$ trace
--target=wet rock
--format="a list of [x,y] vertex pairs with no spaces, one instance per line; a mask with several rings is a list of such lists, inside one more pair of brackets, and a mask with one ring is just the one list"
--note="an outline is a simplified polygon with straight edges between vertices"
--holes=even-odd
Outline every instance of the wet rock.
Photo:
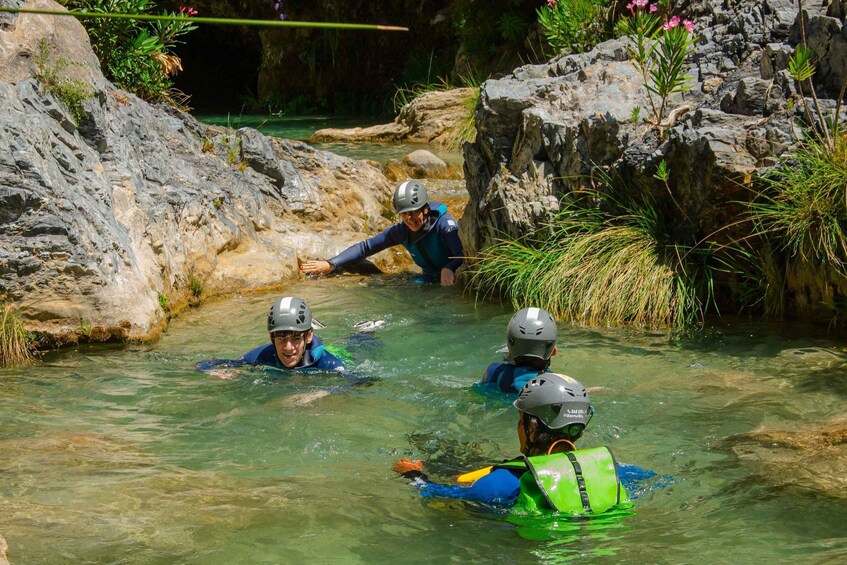
[[[19,305],[28,329],[54,336],[56,342],[154,337],[170,316],[190,297],[189,273],[203,284],[203,296],[279,286],[299,274],[296,255],[327,257],[391,224],[385,217],[393,187],[376,167],[317,150],[303,143],[266,138],[253,129],[232,130],[205,126],[187,115],[162,106],[152,106],[105,82],[76,19],[17,15],[10,26],[0,26],[0,264],[0,289],[9,300]],[[55,56],[95,62],[77,78],[89,81],[96,95],[84,105],[87,115],[78,126],[54,95],[40,91],[30,57],[43,38],[58,49],[73,45]],[[408,258],[385,252],[374,259],[381,267],[398,269],[408,265]],[[59,9],[59,5],[43,0],[37,6]],[[162,308],[165,296],[170,308]]]
[[341,129],[329,128],[316,131],[308,140],[314,142],[353,141],[384,142],[404,142],[436,144],[449,146],[455,144],[456,133],[471,110],[468,106],[468,100],[472,98],[475,88],[461,88],[444,91],[427,92],[417,97],[410,103],[402,107],[394,122],[365,128],[357,128]]

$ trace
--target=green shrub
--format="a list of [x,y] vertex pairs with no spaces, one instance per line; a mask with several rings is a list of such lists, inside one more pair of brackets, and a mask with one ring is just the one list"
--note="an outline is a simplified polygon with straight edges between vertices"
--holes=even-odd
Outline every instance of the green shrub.
[[798,259],[820,267],[830,267],[847,277],[847,183],[847,135],[836,131],[828,142],[817,136],[810,136],[775,168],[761,178],[765,185],[751,205],[755,233],[765,238],[776,251],[785,253],[788,258]]
[[93,87],[84,81],[61,76],[64,70],[72,66],[82,66],[82,63],[68,61],[62,57],[51,63],[49,59],[49,50],[45,39],[40,39],[34,61],[36,69],[35,76],[44,92],[53,94],[71,115],[74,122],[77,126],[86,113],[82,105],[93,97]]
[[158,301],[163,311],[168,312],[170,311],[169,297],[159,291],[158,296]]
[[[81,20],[87,31],[93,48],[99,59],[104,75],[118,86],[148,101],[163,101],[177,107],[184,107],[188,97],[172,88],[170,77],[182,69],[180,60],[172,51],[175,45],[181,42],[178,38],[194,30],[196,26],[182,19],[197,14],[193,8],[181,7],[178,12],[165,12],[161,14],[175,19],[167,21],[141,22],[137,20],[113,18],[86,18]],[[130,14],[147,14],[156,7],[152,0],[65,0],[64,5],[71,10],[84,10],[92,12]]]
[[17,366],[29,364],[34,359],[31,351],[32,337],[30,333],[26,331],[17,310],[7,303],[0,301],[0,366]]
[[552,0],[537,9],[537,17],[542,33],[555,54],[563,52],[569,53],[589,51],[594,45],[612,37],[612,31],[607,24],[610,7],[608,2],[597,0]]
[[710,266],[712,258],[709,247],[674,240],[673,223],[665,221],[651,202],[634,200],[606,201],[602,211],[599,206],[601,196],[593,191],[574,195],[551,222],[523,240],[503,239],[486,249],[469,269],[471,284],[484,294],[500,292],[510,299],[516,308],[532,304],[546,309],[556,317],[590,324],[611,323],[630,323],[643,326],[681,328],[700,322],[713,298],[715,266]]

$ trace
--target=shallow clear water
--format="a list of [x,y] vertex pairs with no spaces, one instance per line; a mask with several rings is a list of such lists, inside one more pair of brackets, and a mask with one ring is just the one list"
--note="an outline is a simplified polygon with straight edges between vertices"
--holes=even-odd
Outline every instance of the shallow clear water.
[[[320,129],[329,128],[342,128],[365,127],[385,123],[368,118],[324,116],[298,116],[280,115],[258,116],[252,115],[232,116],[212,115],[210,116],[196,116],[200,121],[210,124],[235,128],[252,127],[266,135],[288,139],[304,140]],[[440,146],[424,144],[402,143],[327,142],[329,143],[309,143],[316,148],[355,159],[368,159],[385,162],[391,159],[399,160],[413,151],[423,149],[429,151],[448,163],[462,163],[463,157],[460,150],[450,150]]]
[[[265,341],[266,310],[278,294],[240,295],[184,313],[157,343],[141,346],[84,347],[50,354],[34,367],[0,373],[0,529],[9,544],[11,563],[221,563],[560,562],[735,563],[842,562],[847,555],[846,499],[797,483],[753,458],[738,458],[730,448],[733,437],[765,425],[804,427],[843,414],[847,383],[843,343],[787,337],[754,327],[712,330],[688,340],[669,341],[665,335],[627,330],[560,327],[560,350],[552,366],[598,388],[591,397],[598,410],[581,445],[609,445],[620,460],[646,467],[672,480],[666,488],[646,488],[631,516],[605,522],[561,524],[546,540],[529,539],[503,518],[454,502],[425,502],[389,469],[400,456],[424,458],[439,479],[517,454],[516,413],[507,400],[479,395],[470,388],[490,362],[497,361],[511,310],[496,304],[477,304],[457,290],[413,284],[403,277],[345,277],[299,283],[286,292],[304,297],[327,328],[319,332],[327,343],[348,347],[356,372],[380,379],[370,386],[348,389],[341,377],[315,374],[289,378],[258,370],[241,370],[236,380],[221,380],[193,370],[195,362],[212,357],[235,357]],[[354,322],[385,319],[373,342],[346,343]]]

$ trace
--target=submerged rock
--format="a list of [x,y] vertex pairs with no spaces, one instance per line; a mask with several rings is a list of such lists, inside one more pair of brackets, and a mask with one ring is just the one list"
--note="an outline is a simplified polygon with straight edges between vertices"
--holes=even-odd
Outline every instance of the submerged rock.
[[843,473],[847,460],[847,419],[841,418],[801,430],[770,425],[764,425],[756,430],[724,440],[724,444],[740,459],[758,467],[758,473],[772,485],[780,487],[793,487],[807,489],[835,498],[847,498],[847,478]]

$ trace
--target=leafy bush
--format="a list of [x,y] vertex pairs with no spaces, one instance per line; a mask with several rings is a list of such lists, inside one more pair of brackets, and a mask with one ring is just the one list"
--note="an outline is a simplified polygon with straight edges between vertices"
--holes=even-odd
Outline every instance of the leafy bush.
[[847,175],[847,136],[840,131],[831,136],[831,145],[819,136],[810,136],[777,167],[762,177],[765,186],[751,206],[755,232],[765,238],[777,251],[786,253],[788,257],[798,259],[815,265],[832,267],[843,276],[847,276]]
[[[89,35],[94,50],[100,61],[104,74],[118,86],[150,101],[164,101],[178,107],[183,107],[188,97],[172,88],[171,77],[182,69],[180,60],[171,50],[180,42],[178,38],[197,28],[185,19],[198,13],[191,7],[181,7],[178,12],[162,12],[164,16],[174,18],[166,21],[143,22],[130,19],[106,18],[86,18],[81,20]],[[92,12],[130,14],[147,14],[156,7],[152,0],[65,0],[64,5],[71,10],[84,10]]]
[[608,3],[601,0],[547,0],[546,4],[537,9],[537,16],[543,35],[556,54],[563,52],[570,53],[588,51],[597,44],[611,37],[611,29],[607,26],[608,14],[610,8]]

